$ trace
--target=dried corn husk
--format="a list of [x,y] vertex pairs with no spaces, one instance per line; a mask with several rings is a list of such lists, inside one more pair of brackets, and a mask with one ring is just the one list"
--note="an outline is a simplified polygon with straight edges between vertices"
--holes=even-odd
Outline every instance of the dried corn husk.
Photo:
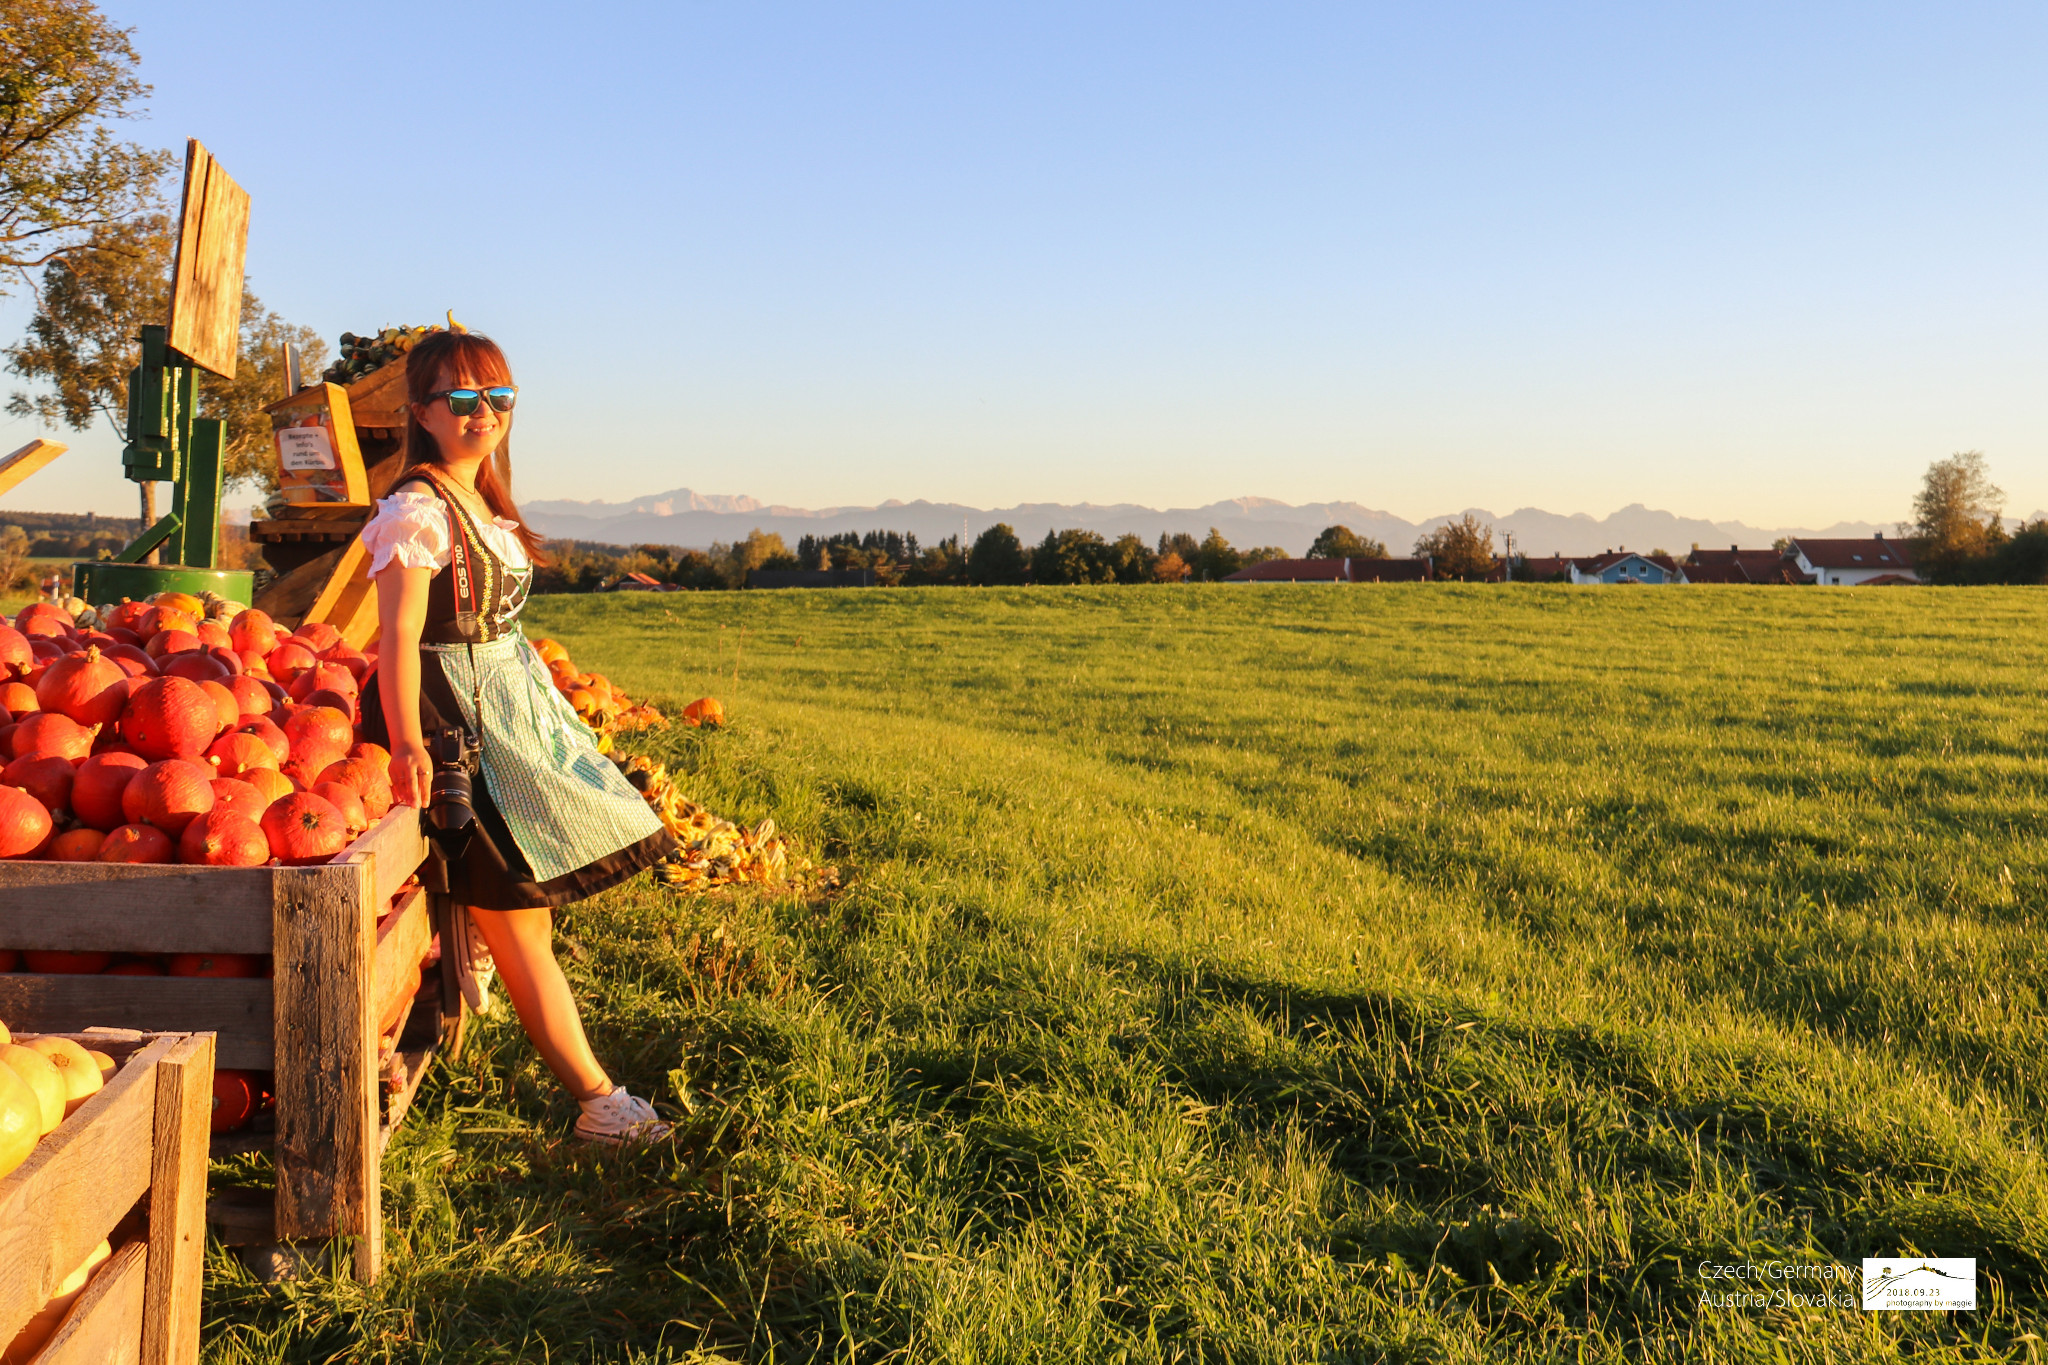
[[676,854],[655,869],[656,878],[678,890],[705,890],[737,883],[816,892],[837,886],[837,869],[819,868],[788,850],[771,818],[752,828],[742,827],[685,798],[675,786],[664,766],[641,756],[627,757],[615,755],[614,759],[680,845]]

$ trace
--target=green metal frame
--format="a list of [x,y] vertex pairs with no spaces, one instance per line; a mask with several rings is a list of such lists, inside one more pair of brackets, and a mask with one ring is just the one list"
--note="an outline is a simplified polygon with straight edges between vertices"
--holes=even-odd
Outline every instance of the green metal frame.
[[172,504],[168,513],[116,556],[116,562],[132,565],[159,548],[167,565],[209,571],[217,567],[220,551],[219,525],[224,467],[225,426],[221,420],[197,417],[198,367],[168,345],[166,327],[150,325],[140,329],[141,362],[130,375],[127,443],[123,451],[124,473],[135,482],[172,482]]
[[147,565],[114,561],[82,561],[73,564],[73,594],[96,606],[117,603],[123,599],[142,600],[161,591],[180,591],[195,595],[208,591],[246,606],[252,603],[254,574],[249,571]]

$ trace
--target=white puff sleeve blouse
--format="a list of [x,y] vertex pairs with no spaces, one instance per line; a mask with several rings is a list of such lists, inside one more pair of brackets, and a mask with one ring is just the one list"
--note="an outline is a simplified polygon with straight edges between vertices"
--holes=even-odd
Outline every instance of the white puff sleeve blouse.
[[[449,506],[433,493],[399,492],[377,501],[375,513],[359,535],[370,556],[371,577],[395,561],[402,567],[438,570],[449,564],[451,553]],[[529,562],[516,533],[518,524],[503,517],[479,524],[479,531],[489,549],[511,569],[525,568]]]

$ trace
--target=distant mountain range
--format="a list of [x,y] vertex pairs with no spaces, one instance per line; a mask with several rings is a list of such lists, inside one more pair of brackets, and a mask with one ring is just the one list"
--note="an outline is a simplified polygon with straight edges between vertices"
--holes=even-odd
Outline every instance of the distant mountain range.
[[622,503],[545,499],[524,504],[521,511],[535,528],[550,537],[618,544],[651,543],[697,548],[744,538],[753,528],[781,534],[793,547],[800,536],[889,529],[914,534],[927,545],[964,531],[970,540],[995,522],[1008,523],[1028,545],[1053,529],[1090,528],[1110,538],[1132,531],[1152,543],[1163,533],[1187,531],[1199,537],[1215,526],[1237,547],[1276,546],[1294,555],[1302,554],[1321,530],[1336,523],[1384,542],[1395,556],[1407,554],[1422,531],[1470,512],[1494,528],[1497,544],[1504,533],[1512,533],[1518,551],[1533,555],[1589,555],[1611,549],[1664,550],[1682,555],[1693,546],[1763,548],[1785,535],[1859,537],[1894,529],[1890,523],[1842,522],[1823,528],[1765,528],[1686,517],[1634,503],[1603,518],[1523,508],[1502,516],[1476,507],[1416,522],[1353,502],[1291,504],[1249,496],[1191,508],[1155,509],[1133,504],[1025,504],[997,510],[954,504],[889,500],[877,506],[812,509],[766,504],[748,496],[710,495],[679,489]]

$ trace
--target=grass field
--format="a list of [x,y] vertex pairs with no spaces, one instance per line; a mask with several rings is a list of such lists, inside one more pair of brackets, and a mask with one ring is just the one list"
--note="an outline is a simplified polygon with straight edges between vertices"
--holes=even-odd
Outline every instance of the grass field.
[[[218,1252],[209,1263],[211,1361],[1810,1361],[2035,1359],[2048,1285],[2048,1060],[2042,594],[2026,590],[1510,589],[1431,585],[669,595],[535,600],[527,620],[627,688],[672,706],[710,690],[729,703],[731,729],[644,736],[701,800],[749,822],[769,815],[850,884],[826,904],[750,896],[682,900],[640,883],[574,909],[559,940],[603,1057],[684,1116],[674,1149],[601,1156],[559,1141],[573,1117],[502,1010],[458,1067],[434,1075],[385,1169],[390,1271],[370,1295],[325,1278],[264,1287]],[[1910,1253],[1977,1256],[1983,1311],[1962,1315],[1708,1306],[1700,1262],[1823,1263]]]

